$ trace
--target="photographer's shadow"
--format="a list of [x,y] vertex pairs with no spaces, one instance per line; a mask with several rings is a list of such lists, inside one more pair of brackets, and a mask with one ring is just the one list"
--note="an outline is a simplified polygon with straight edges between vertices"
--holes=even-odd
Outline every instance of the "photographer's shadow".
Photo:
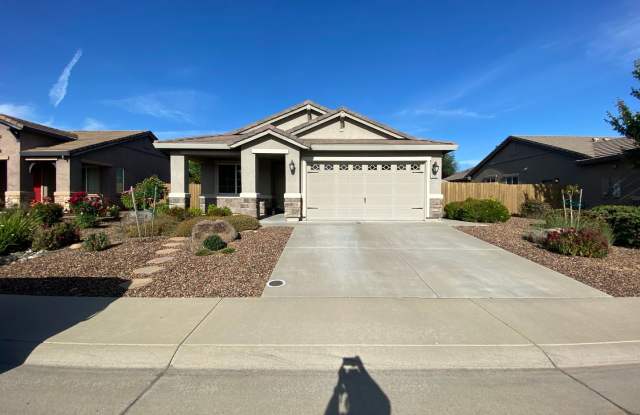
[[363,363],[359,356],[356,356],[351,358],[345,357],[338,372],[338,381],[334,389],[334,391],[325,411],[325,415],[351,415],[356,414],[383,415],[387,415],[391,413],[391,405],[387,396],[369,374],[365,368]]

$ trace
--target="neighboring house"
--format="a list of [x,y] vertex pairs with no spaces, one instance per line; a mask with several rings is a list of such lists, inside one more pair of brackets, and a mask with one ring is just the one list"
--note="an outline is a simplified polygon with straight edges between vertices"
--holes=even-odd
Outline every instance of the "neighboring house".
[[111,201],[122,192],[143,179],[154,174],[165,181],[169,178],[169,162],[167,156],[154,148],[153,142],[156,138],[150,131],[66,131],[0,114],[0,194],[6,206],[27,205],[32,201],[51,199],[60,204],[66,204],[72,192],[83,191],[92,194],[102,194]]
[[592,206],[603,204],[640,204],[640,170],[634,163],[631,156],[639,153],[633,139],[621,137],[569,136],[509,136],[502,143],[467,174],[466,179],[475,182],[496,182],[512,184],[525,183],[557,183],[563,185],[577,184],[584,189],[583,195],[585,206]]
[[442,155],[457,148],[454,143],[418,139],[344,108],[331,110],[308,100],[259,121],[225,134],[156,142],[155,147],[171,154],[171,191],[169,198],[171,205],[188,206],[190,198],[188,187],[188,159],[201,162],[201,192],[199,207],[204,209],[211,204],[230,207],[233,211],[259,217],[284,212],[287,220],[418,220],[442,216],[442,196],[440,190]]
[[451,175],[444,178],[443,180],[450,182],[464,182],[469,181],[468,173],[473,169],[470,169],[472,168],[457,172]]

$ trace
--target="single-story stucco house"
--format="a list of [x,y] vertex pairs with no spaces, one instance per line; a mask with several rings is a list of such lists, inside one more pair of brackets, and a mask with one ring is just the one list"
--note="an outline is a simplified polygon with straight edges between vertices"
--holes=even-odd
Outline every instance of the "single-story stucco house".
[[288,221],[307,220],[419,220],[442,217],[441,159],[444,154],[457,148],[455,143],[414,138],[404,133],[345,108],[332,110],[310,101],[306,101],[226,134],[178,139],[154,143],[157,148],[171,155],[171,180],[170,205],[188,206],[190,198],[188,183],[188,160],[193,159],[201,163],[201,193],[199,207],[205,209],[211,204],[230,207],[232,211],[261,218],[282,211]]
[[640,150],[633,139],[621,137],[581,136],[513,136],[508,137],[477,165],[463,175],[455,175],[451,181],[494,182],[518,184],[556,183],[562,185],[579,185],[583,190],[583,201],[587,207],[604,204],[640,204],[640,169],[638,165]]
[[149,176],[156,175],[163,180],[169,180],[169,162],[167,156],[154,148],[153,143],[157,138],[149,131],[64,131],[0,113],[0,196],[6,206],[27,205],[32,201],[51,199],[65,206],[72,192],[85,191],[90,194],[101,194],[109,200],[115,200],[120,193]]

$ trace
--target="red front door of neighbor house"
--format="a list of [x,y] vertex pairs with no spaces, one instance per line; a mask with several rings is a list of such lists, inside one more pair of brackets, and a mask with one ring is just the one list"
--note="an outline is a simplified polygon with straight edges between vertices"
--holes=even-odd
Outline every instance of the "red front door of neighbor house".
[[40,165],[35,165],[32,169],[33,186],[34,198],[35,202],[42,202],[42,191],[43,173],[42,169]]
[[50,195],[51,192],[55,190],[55,169],[50,163],[38,163],[33,166],[31,171],[33,183],[34,200],[37,202],[41,202]]

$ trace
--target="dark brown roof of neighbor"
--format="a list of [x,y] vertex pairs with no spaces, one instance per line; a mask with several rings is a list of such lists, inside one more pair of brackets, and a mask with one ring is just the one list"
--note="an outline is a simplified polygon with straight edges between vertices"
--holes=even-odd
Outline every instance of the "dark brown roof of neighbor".
[[627,149],[633,148],[634,140],[622,137],[583,136],[518,136],[511,137],[553,147],[563,150],[581,154],[588,158],[599,157],[606,155],[618,154]]
[[138,130],[130,130],[126,131],[72,131],[78,137],[74,140],[50,146],[35,147],[21,152],[24,155],[33,155],[37,153],[58,154],[62,153],[67,154],[82,150],[86,150],[102,146],[102,145],[115,143],[141,137],[154,137],[150,131]]
[[4,114],[0,114],[0,122],[8,124],[15,128],[20,129],[26,128],[42,132],[46,134],[56,136],[63,139],[72,140],[78,137],[73,132],[61,130],[37,123],[25,120],[19,118]]
[[443,180],[450,181],[456,181],[466,179],[464,178],[468,176],[468,173],[473,169],[471,168],[464,170],[455,173],[451,175],[444,178]]

